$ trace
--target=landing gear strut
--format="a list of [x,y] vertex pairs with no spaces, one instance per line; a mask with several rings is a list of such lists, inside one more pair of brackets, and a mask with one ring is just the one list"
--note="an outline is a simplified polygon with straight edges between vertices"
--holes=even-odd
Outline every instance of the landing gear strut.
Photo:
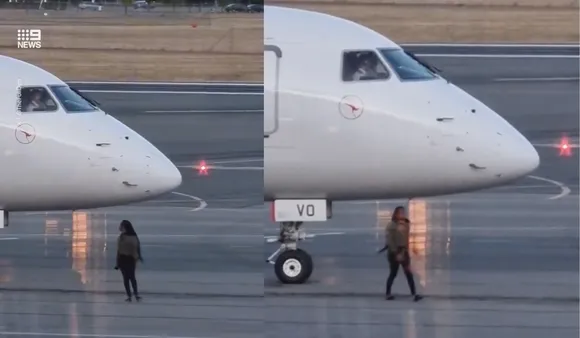
[[313,262],[311,257],[306,251],[297,248],[298,241],[306,239],[306,234],[300,228],[303,222],[282,222],[280,225],[280,231],[278,240],[281,244],[279,249],[274,252],[267,260],[267,262],[274,265],[275,273],[277,277],[282,283],[289,284],[301,284],[307,281],[313,272]]
[[3,228],[8,227],[9,223],[9,215],[8,211],[0,209],[0,229]]

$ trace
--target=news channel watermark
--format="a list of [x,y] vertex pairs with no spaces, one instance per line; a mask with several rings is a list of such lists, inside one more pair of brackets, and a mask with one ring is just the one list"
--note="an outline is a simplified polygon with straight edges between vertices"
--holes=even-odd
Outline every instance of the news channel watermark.
[[17,47],[20,49],[40,49],[42,44],[42,34],[41,29],[17,29]]
[[21,79],[18,79],[17,82],[16,90],[17,90],[16,110],[16,114],[17,116],[21,116],[22,114],[22,88],[23,84]]

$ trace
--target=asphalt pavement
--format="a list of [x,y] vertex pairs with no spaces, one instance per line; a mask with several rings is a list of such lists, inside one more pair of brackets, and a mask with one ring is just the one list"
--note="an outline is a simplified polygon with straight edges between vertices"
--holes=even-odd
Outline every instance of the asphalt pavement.
[[[509,186],[475,193],[413,201],[408,206],[414,224],[412,261],[418,287],[426,298],[418,303],[411,302],[402,274],[393,287],[398,299],[387,303],[383,296],[387,269],[385,258],[374,252],[382,243],[382,228],[391,208],[406,201],[336,203],[333,220],[304,228],[318,236],[303,245],[314,257],[315,270],[309,283],[296,286],[280,285],[263,259],[276,248],[262,238],[277,231],[262,200],[262,99],[257,88],[244,93],[202,84],[187,85],[77,84],[87,94],[101,102],[105,110],[151,140],[181,168],[185,183],[175,192],[157,200],[134,205],[88,211],[13,215],[11,227],[0,232],[0,337],[207,337],[223,338],[268,337],[447,337],[578,337],[578,215],[578,149],[569,157],[559,156],[556,147],[537,146],[543,163],[534,175]],[[496,110],[537,144],[556,142],[564,132],[578,144],[579,80],[567,79],[578,75],[577,59],[426,57],[444,71],[452,81]],[[125,304],[120,274],[112,269],[118,222],[126,218],[133,221],[143,244],[145,263],[138,267],[139,284],[144,302]],[[203,160],[220,167],[203,176],[193,166]]]

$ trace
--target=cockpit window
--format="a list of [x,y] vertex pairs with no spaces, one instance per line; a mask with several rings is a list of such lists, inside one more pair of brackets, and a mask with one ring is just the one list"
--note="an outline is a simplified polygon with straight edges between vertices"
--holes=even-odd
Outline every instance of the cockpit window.
[[17,96],[17,111],[21,113],[33,113],[54,112],[58,110],[58,106],[53,98],[45,87],[39,87],[23,87],[19,88]]
[[380,49],[381,54],[390,65],[394,72],[396,72],[400,79],[404,81],[419,80],[430,80],[438,78],[430,69],[426,67],[420,62],[401,49]]
[[97,111],[97,106],[77,91],[65,85],[59,85],[57,86],[49,86],[49,87],[63,107],[67,113],[79,113],[92,112]]
[[384,80],[389,78],[389,73],[386,67],[374,51],[349,51],[343,53],[343,72],[342,79],[346,82],[361,81]]

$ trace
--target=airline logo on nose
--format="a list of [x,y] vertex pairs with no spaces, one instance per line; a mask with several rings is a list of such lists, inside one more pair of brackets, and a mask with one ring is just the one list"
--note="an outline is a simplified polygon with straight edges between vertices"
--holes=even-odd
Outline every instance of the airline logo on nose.
[[19,125],[18,125],[15,131],[15,135],[16,139],[19,143],[25,144],[29,144],[33,142],[36,136],[36,134],[35,130],[33,126],[27,123],[23,123]]
[[359,118],[362,114],[364,110],[363,102],[359,97],[352,95],[347,95],[342,98],[339,104],[339,111],[342,116],[347,119],[353,120]]

